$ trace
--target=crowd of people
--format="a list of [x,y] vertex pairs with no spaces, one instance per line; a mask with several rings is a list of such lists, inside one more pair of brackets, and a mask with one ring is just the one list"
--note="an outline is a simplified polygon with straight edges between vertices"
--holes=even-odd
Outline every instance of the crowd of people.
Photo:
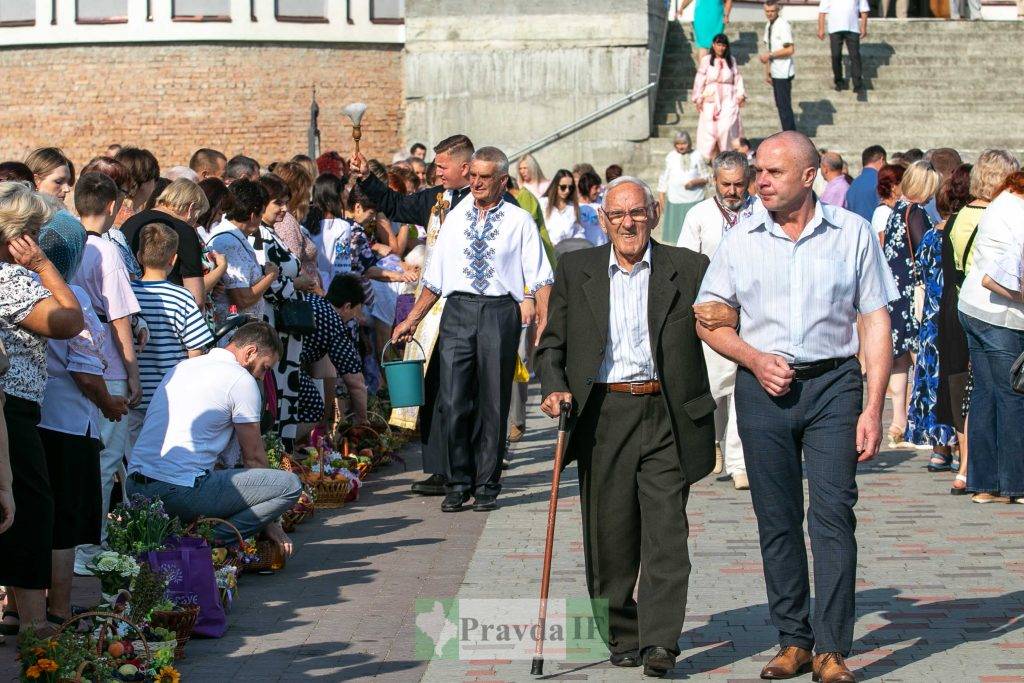
[[[4,432],[0,434],[0,547],[9,554],[0,572],[7,596],[0,629],[11,636],[27,625],[44,633],[69,617],[72,574],[85,574],[104,543],[106,515],[116,498],[138,493],[162,499],[168,511],[188,522],[202,515],[224,518],[247,535],[262,533],[290,552],[291,542],[277,521],[302,490],[295,475],[269,468],[261,434],[275,429],[289,449],[305,442],[316,425],[366,424],[369,406],[388,393],[380,362],[386,344],[412,313],[426,262],[428,215],[402,216],[402,204],[419,196],[434,204],[436,186],[455,186],[466,196],[472,146],[463,135],[436,146],[434,162],[425,162],[426,147],[418,144],[389,166],[328,151],[315,160],[303,155],[263,167],[256,160],[203,147],[184,165],[165,168],[149,150],[115,144],[80,167],[56,147],[33,150],[24,160],[0,162],[0,339],[3,345]],[[534,158],[526,157],[504,195],[522,208],[548,271],[559,253],[607,242],[597,215],[603,184],[623,171],[612,165],[602,179],[589,164],[557,172],[549,183]],[[512,347],[525,366],[534,342],[532,296],[519,312]],[[518,441],[525,427],[525,384],[513,390],[509,381],[504,402],[514,403],[507,438]],[[504,460],[505,425],[490,451],[499,464]],[[429,481],[414,489],[421,493],[447,492]],[[225,540],[235,532],[217,527]]]
[[[1009,150],[985,150],[973,164],[964,162],[956,149],[910,150],[889,157],[882,146],[871,145],[862,152],[860,174],[852,179],[847,162],[837,152],[822,149],[814,188],[822,204],[845,208],[869,222],[881,245],[901,296],[888,306],[892,322],[893,366],[887,387],[893,414],[887,432],[887,445],[892,448],[915,448],[930,451],[929,472],[955,472],[950,491],[956,495],[971,494],[975,502],[1019,502],[1023,485],[1019,468],[1005,460],[1012,432],[1008,427],[1024,403],[1009,387],[1010,367],[1021,352],[1019,278],[1024,217],[1022,207],[1020,162]],[[758,201],[747,156],[736,150],[719,154],[709,169],[691,148],[689,135],[681,130],[674,149],[667,154],[658,190],[663,201],[663,240],[712,257],[725,230],[736,221],[740,211]],[[719,411],[719,473],[724,466],[739,486],[745,487],[741,445],[729,423],[729,409],[724,403]],[[726,361],[719,371],[717,353],[705,350],[716,400],[728,401],[737,366]]]

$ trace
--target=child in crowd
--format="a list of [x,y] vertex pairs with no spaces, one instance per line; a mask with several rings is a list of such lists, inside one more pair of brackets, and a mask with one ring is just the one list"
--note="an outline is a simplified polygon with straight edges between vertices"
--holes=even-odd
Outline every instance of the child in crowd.
[[140,306],[140,315],[147,323],[149,330],[149,342],[137,353],[142,390],[142,400],[129,414],[129,448],[133,445],[141,430],[146,410],[154,392],[166,374],[184,359],[202,355],[204,348],[213,344],[212,334],[191,293],[183,287],[169,282],[167,278],[177,259],[178,239],[176,232],[165,224],[153,222],[144,226],[141,231],[137,258],[144,272],[140,280],[133,281],[131,285]]

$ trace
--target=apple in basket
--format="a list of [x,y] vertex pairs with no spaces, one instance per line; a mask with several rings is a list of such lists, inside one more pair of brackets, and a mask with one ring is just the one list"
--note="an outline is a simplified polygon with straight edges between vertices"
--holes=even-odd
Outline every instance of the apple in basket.
[[374,454],[371,448],[363,448],[358,452],[358,456],[360,459],[365,458],[372,460]]
[[109,644],[107,650],[109,655],[116,659],[120,658],[125,655],[126,650],[124,644],[120,641],[114,641]]

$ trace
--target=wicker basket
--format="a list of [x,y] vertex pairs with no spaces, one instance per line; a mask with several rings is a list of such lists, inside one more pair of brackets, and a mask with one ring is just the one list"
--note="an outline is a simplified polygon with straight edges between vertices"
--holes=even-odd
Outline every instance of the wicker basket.
[[[244,543],[244,539],[237,527],[226,519],[215,517],[200,517],[191,523],[185,533],[190,534],[195,532],[199,524],[206,522],[217,522],[223,524],[229,528],[235,533],[239,547],[239,552]],[[241,570],[244,564],[240,557],[240,553],[227,552],[226,561],[219,563],[214,562],[214,567],[215,571],[223,566],[232,565]]]
[[257,549],[256,554],[256,559],[252,562],[245,564],[241,570],[244,573],[256,573],[278,571],[284,568],[286,559],[279,546],[271,540],[265,538],[261,538],[256,540],[255,544]]
[[164,628],[176,634],[177,644],[174,653],[175,660],[185,658],[184,648],[190,638],[199,613],[199,606],[191,605],[174,611],[154,611],[149,619],[152,626]]
[[[65,621],[59,628],[54,637],[59,636],[74,623],[87,618],[98,617],[117,620],[126,624],[137,633],[138,637],[132,644],[139,643],[144,654],[141,658],[144,663],[149,664],[153,658],[153,651],[140,626],[126,617],[116,613],[99,611],[87,611],[74,616]],[[108,624],[105,622],[100,625],[97,641],[97,654],[103,655],[107,650],[107,644]],[[76,677],[72,680],[76,682],[87,680],[83,677],[86,662],[83,662],[76,672]]]
[[[326,465],[325,448],[318,448],[320,467],[320,473],[307,473],[303,482],[312,493],[317,508],[328,509],[335,509],[344,506],[348,496],[351,485],[347,478],[339,480],[332,477],[326,477],[323,473]],[[344,455],[348,455],[347,441],[344,446]]]

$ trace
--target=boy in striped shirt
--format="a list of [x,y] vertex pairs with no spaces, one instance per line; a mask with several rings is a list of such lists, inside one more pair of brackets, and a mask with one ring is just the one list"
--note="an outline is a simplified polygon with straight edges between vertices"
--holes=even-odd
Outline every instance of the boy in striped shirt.
[[149,329],[149,341],[137,353],[142,391],[142,402],[130,411],[128,418],[130,448],[134,444],[141,430],[146,410],[156,389],[166,374],[184,359],[202,355],[204,348],[213,344],[212,334],[192,294],[187,289],[167,281],[167,275],[172,269],[177,258],[178,237],[174,230],[164,224],[155,222],[142,227],[137,258],[144,271],[143,277],[130,283],[141,308],[139,314],[146,322]]

